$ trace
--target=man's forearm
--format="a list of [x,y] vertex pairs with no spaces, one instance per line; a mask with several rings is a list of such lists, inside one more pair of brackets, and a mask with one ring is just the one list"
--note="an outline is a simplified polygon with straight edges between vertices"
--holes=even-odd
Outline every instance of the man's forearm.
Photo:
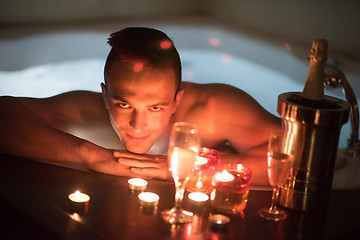
[[0,130],[2,134],[0,142],[0,151],[4,153],[24,157],[49,161],[61,161],[82,163],[82,157],[80,152],[85,140],[83,140],[54,128],[43,119],[32,112],[28,108],[18,101],[13,98],[2,97],[0,103],[2,114],[0,121]]

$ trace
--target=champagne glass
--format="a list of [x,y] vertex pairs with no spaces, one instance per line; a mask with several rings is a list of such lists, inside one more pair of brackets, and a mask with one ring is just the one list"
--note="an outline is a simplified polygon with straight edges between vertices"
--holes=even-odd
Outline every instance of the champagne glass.
[[289,174],[292,167],[293,157],[289,149],[290,149],[282,135],[284,133],[281,131],[275,131],[270,134],[270,139],[269,139],[267,156],[268,174],[269,182],[273,189],[272,198],[272,202],[270,208],[263,208],[259,210],[259,215],[264,218],[270,220],[277,221],[281,220],[286,219],[287,215],[285,211],[277,208],[276,206],[277,198],[279,194],[279,189],[285,182]]
[[197,127],[192,124],[184,122],[177,122],[173,125],[170,137],[168,152],[169,169],[172,174],[174,180],[176,192],[175,195],[175,205],[172,209],[163,211],[161,214],[164,220],[172,224],[179,223],[186,223],[192,221],[192,217],[193,213],[186,211],[182,209],[182,202],[184,195],[184,187],[194,168],[194,164],[200,147],[200,139]]

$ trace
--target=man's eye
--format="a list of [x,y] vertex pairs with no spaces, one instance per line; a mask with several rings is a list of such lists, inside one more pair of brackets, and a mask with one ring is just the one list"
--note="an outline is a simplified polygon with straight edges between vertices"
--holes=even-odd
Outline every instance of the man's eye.
[[127,109],[131,107],[129,104],[125,103],[117,103],[116,105],[121,108],[126,109]]
[[154,106],[149,109],[152,111],[157,112],[163,109],[160,107]]

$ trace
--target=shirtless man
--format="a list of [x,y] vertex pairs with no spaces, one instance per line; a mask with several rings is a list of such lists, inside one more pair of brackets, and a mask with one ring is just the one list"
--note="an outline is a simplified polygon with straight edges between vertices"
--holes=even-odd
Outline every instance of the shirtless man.
[[[1,133],[0,152],[43,161],[50,163],[73,163],[80,164],[91,170],[107,174],[126,176],[138,176],[149,178],[170,179],[166,156],[166,150],[169,134],[169,130],[174,122],[185,121],[197,124],[200,130],[202,145],[221,150],[228,149],[222,156],[222,161],[235,161],[243,163],[253,170],[252,185],[267,185],[266,158],[266,145],[270,131],[280,127],[280,119],[272,115],[260,106],[254,99],[244,92],[234,87],[222,84],[198,84],[186,82],[181,83],[181,66],[178,53],[172,41],[161,31],[147,28],[126,28],[111,35],[108,42],[112,48],[107,58],[104,71],[104,81],[101,85],[102,93],[83,91],[74,91],[43,99],[27,98],[1,97],[0,102],[1,115],[0,122]],[[123,146],[123,150],[108,148],[72,134],[71,129],[75,125],[90,126],[87,131],[92,131],[91,126],[101,126],[110,139],[116,133]]]

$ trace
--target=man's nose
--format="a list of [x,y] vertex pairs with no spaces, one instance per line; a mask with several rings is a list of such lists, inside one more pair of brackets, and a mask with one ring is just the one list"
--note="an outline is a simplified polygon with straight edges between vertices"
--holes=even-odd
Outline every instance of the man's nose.
[[135,110],[133,110],[130,122],[130,126],[136,130],[144,128],[147,124],[147,120],[146,113]]

